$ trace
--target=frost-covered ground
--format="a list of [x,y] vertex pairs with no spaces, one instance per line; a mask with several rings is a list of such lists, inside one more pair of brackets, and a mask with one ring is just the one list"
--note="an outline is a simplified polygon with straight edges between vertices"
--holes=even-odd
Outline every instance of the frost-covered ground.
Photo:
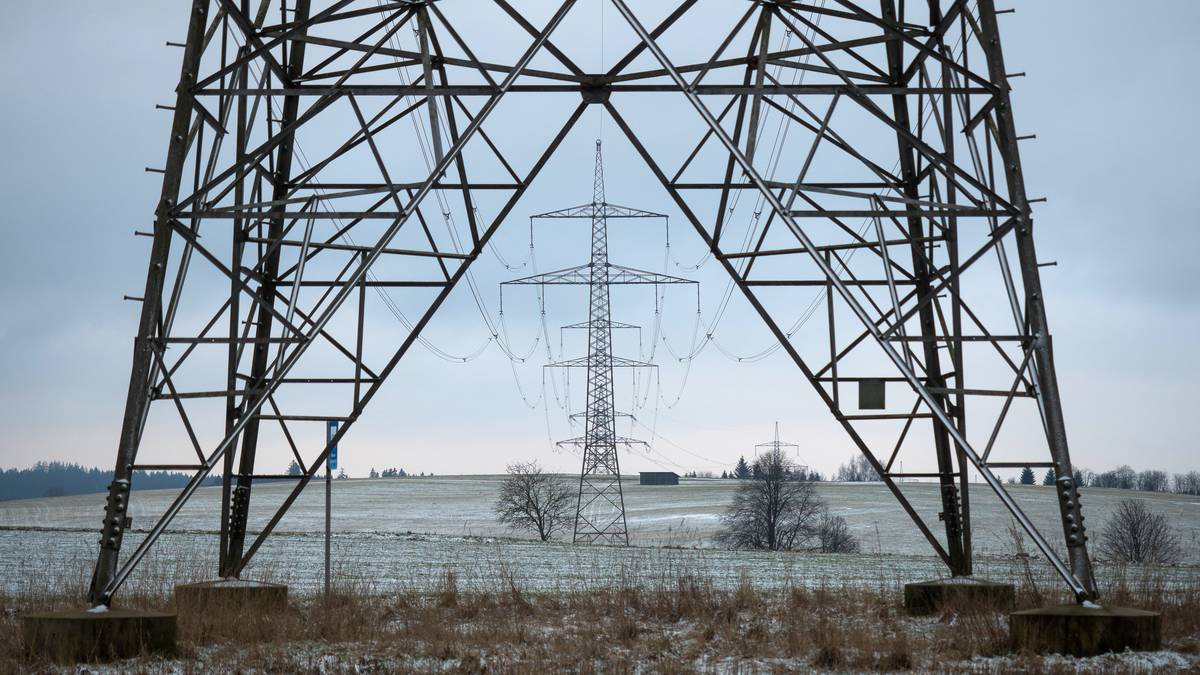
[[[466,658],[439,658],[398,654],[377,654],[378,645],[348,643],[334,644],[314,643],[289,644],[271,657],[270,668],[263,668],[261,672],[280,672],[284,670],[325,675],[355,675],[363,673],[462,672],[487,672],[490,668],[502,673],[511,665],[503,655]],[[1088,658],[1076,658],[1053,655],[977,657],[969,660],[939,662],[934,672],[950,672],[992,674],[1024,672],[1073,673],[1195,673],[1200,661],[1193,656],[1169,651],[1110,654]],[[224,648],[202,647],[197,650],[193,659],[186,662],[170,659],[140,659],[108,665],[89,666],[85,672],[91,675],[117,675],[132,672],[172,675],[201,671],[215,672],[243,659],[263,658],[261,652],[241,657]],[[756,658],[744,656],[706,658],[673,663],[670,672],[727,673],[860,672],[858,668],[836,669],[815,665],[805,658]],[[663,661],[659,658],[636,664],[634,672],[662,672]],[[562,672],[576,672],[577,668],[563,666]],[[72,668],[63,672],[76,673]]]
[[[991,673],[1024,672],[1196,672],[1200,667],[1200,643],[1174,604],[1166,651],[1079,659],[1009,654],[1003,614],[974,618],[970,633],[963,633],[952,617],[908,618],[900,614],[898,589],[903,583],[941,577],[945,569],[883,485],[823,484],[818,490],[834,512],[844,516],[862,543],[863,553],[848,555],[724,551],[710,543],[737,482],[692,480],[675,487],[625,486],[632,545],[628,548],[542,543],[497,528],[490,512],[498,477],[440,477],[423,479],[342,481],[334,484],[334,579],[356,603],[349,632],[310,626],[320,604],[323,544],[323,485],[313,484],[255,558],[246,577],[289,583],[302,611],[283,615],[286,639],[209,641],[190,634],[178,659],[143,658],[88,671],[177,673],[231,671],[343,673],[579,670],[589,662],[595,671],[788,672],[890,670]],[[82,598],[94,564],[103,494],[0,503],[0,590],[20,598]],[[128,582],[127,597],[165,604],[178,582],[213,578],[217,553],[218,490],[206,487],[197,494]],[[1185,565],[1148,572],[1152,588],[1200,588],[1200,499],[1089,489],[1083,497],[1089,524],[1098,529],[1121,498],[1142,498],[1172,520],[1187,553]],[[1017,581],[1027,590],[1026,564],[1049,603],[1063,587],[1043,560],[1014,558],[1007,532],[1010,518],[983,486],[977,486],[973,503],[977,577]],[[135,492],[126,551],[133,550],[174,491]],[[1057,530],[1056,502],[1051,488],[1019,487],[1012,491],[1051,538]],[[290,486],[271,483],[255,488],[252,530],[261,527]],[[915,506],[936,524],[937,487],[916,483],[901,486]],[[664,614],[653,603],[701,603]],[[1101,585],[1113,584],[1117,571],[1100,566]],[[1186,590],[1166,600],[1184,602],[1195,590]],[[0,621],[15,631],[13,608]],[[863,635],[885,635],[883,646]],[[440,599],[453,588],[457,603]],[[737,600],[750,587],[752,601]]]
[[[532,588],[551,590],[624,580],[670,579],[684,573],[707,577],[731,585],[744,575],[763,585],[891,585],[941,576],[943,569],[920,534],[883,485],[875,484],[820,484],[819,491],[834,513],[844,516],[862,543],[863,554],[849,556],[731,552],[711,548],[711,539],[737,482],[730,480],[683,480],[679,486],[641,486],[627,481],[625,495],[632,548],[582,547],[534,542],[500,528],[490,512],[500,478],[491,475],[334,482],[334,565],[340,577],[383,589],[428,587],[451,570],[464,582],[487,586],[510,575]],[[29,582],[25,571],[47,567],[89,576],[104,498],[103,494],[0,503],[0,586],[13,592]],[[323,484],[313,483],[292,508],[255,559],[248,575],[285,581],[301,590],[315,588],[323,561]],[[137,576],[152,583],[211,576],[216,554],[219,489],[203,488],[181,512]],[[1191,583],[1200,573],[1200,498],[1096,489],[1084,491],[1084,507],[1094,534],[1121,498],[1147,499],[1152,509],[1167,514],[1178,531],[1188,557],[1183,566],[1165,571],[1169,580]],[[985,485],[973,486],[972,516],[978,575],[1000,579],[1023,574],[1023,562],[1012,559],[1007,514]],[[172,490],[136,491],[130,505],[135,529],[126,537],[125,548],[130,551],[176,493]],[[1052,539],[1059,530],[1054,490],[1038,486],[1011,488],[1025,509]],[[261,527],[292,486],[276,482],[255,487],[251,530]],[[936,525],[940,507],[936,485],[910,482],[901,487],[917,509]],[[1035,560],[1034,571],[1053,584],[1049,567]]]

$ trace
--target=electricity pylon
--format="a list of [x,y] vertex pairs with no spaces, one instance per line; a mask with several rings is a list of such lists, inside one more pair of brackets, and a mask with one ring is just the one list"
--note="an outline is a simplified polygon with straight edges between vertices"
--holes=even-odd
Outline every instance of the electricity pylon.
[[786,449],[795,449],[798,453],[800,445],[793,443],[781,441],[779,430],[779,423],[775,421],[774,430],[774,437],[772,441],[761,443],[755,445],[755,455],[760,451],[782,451]]
[[[786,357],[953,577],[972,575],[971,475],[980,477],[1079,601],[1098,598],[1064,419],[1031,200],[1026,188],[1014,98],[994,0],[834,2],[605,2],[616,11],[606,32],[566,17],[588,11],[576,0],[536,3],[265,0],[257,3],[192,0],[177,83],[163,108],[171,117],[149,251],[126,399],[89,598],[107,606],[211,474],[222,478],[218,577],[241,577],[338,443],[374,408],[369,404],[415,345],[429,347],[423,331],[461,282],[589,109],[603,116],[771,334]],[[135,472],[167,468],[193,476],[160,514],[146,514],[146,535],[123,549]],[[1030,518],[996,472],[1027,466],[1054,469],[1059,516],[1053,537]],[[253,488],[285,454],[305,468],[280,504],[253,497]],[[897,482],[918,477],[939,482],[939,505],[928,509],[902,492]],[[589,70],[601,34],[622,47],[611,64]],[[385,308],[402,323],[401,339],[372,320]],[[756,202],[752,219],[734,218],[737,203]],[[609,284],[640,276],[608,267]],[[561,274],[590,285],[591,270]],[[341,422],[333,439],[322,432],[330,419]]]
[[[774,425],[774,435],[773,440],[757,444],[754,447],[756,457],[759,452],[773,452],[782,454],[786,450],[795,450],[799,457],[799,445],[794,443],[786,442],[781,440],[778,420]],[[808,472],[808,465],[800,465],[796,467],[802,476],[807,476]]]
[[584,357],[548,364],[556,368],[587,368],[586,388],[585,431],[583,436],[558,442],[558,446],[573,446],[583,449],[573,540],[577,543],[629,544],[617,448],[645,444],[639,440],[618,436],[615,427],[614,368],[653,368],[652,363],[612,356],[612,329],[629,326],[611,321],[610,286],[629,284],[695,284],[691,280],[614,265],[609,262],[607,232],[608,218],[667,218],[662,214],[609,204],[606,200],[601,141],[596,140],[592,203],[535,215],[533,219],[587,219],[591,221],[591,256],[588,264],[506,282],[501,285],[587,285],[589,289],[589,317],[586,324],[571,324],[571,328],[586,327],[588,332],[588,355]]

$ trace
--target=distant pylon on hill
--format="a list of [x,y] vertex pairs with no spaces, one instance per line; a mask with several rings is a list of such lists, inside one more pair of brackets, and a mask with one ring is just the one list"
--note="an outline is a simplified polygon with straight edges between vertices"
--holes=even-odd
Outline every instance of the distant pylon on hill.
[[606,201],[601,141],[596,140],[592,203],[536,215],[534,219],[589,219],[592,224],[590,261],[585,265],[509,281],[503,285],[589,285],[589,318],[586,323],[569,326],[588,329],[588,355],[551,364],[547,367],[587,368],[585,426],[584,436],[560,441],[558,445],[582,448],[582,464],[573,539],[577,543],[629,544],[617,446],[645,445],[643,441],[616,435],[613,371],[615,367],[648,368],[657,367],[652,363],[614,357],[612,353],[612,330],[617,324],[611,320],[610,286],[625,284],[695,284],[690,280],[610,264],[608,257],[607,224],[608,218],[666,218],[662,214],[610,204]]
[[[774,427],[774,436],[773,440],[767,442],[756,444],[754,447],[756,457],[760,452],[773,451],[781,451],[795,449],[799,457],[799,444],[781,441],[778,421],[776,421]],[[795,467],[807,476],[808,471],[808,465],[799,465]]]

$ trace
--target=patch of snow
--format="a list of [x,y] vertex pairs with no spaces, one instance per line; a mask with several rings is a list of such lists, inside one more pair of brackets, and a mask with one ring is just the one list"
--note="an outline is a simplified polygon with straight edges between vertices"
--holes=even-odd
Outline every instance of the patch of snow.
[[[1136,652],[1130,651],[1080,658],[1061,655],[1048,655],[1041,657],[1041,668],[1056,672],[1081,672],[1085,673],[1118,671],[1125,672],[1193,672],[1199,663],[1185,654],[1165,650],[1155,652]],[[962,671],[979,672],[1008,672],[1022,669],[1023,664],[1013,655],[986,657],[978,656],[959,664]]]
[[722,514],[716,513],[690,513],[686,514],[682,514],[659,516],[636,516],[628,517],[629,523],[643,523],[664,521],[703,520],[719,520]]

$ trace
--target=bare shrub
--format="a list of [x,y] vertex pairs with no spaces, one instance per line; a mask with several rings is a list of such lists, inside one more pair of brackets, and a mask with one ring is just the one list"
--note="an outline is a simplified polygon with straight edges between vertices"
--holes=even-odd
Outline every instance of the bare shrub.
[[810,657],[810,663],[820,669],[841,669],[848,663],[845,633],[832,623],[827,616],[821,615],[817,623],[817,628],[812,635],[812,643],[815,648],[814,652]]
[[1164,565],[1177,564],[1182,558],[1182,549],[1178,538],[1172,531],[1168,520],[1163,514],[1150,511],[1141,499],[1124,499],[1119,504],[1116,511],[1106,522],[1101,535],[1097,551],[1109,561],[1142,564]]
[[443,608],[455,607],[458,603],[459,592],[458,591],[457,576],[453,570],[447,569],[441,579],[438,587],[436,591],[437,606]]
[[1032,556],[1028,553],[1025,547],[1025,532],[1011,519],[1006,530],[1010,540],[1014,557],[1022,562],[1022,578],[1024,582],[1018,589],[1020,593],[1028,597],[1032,605],[1039,606],[1044,603],[1043,596],[1031,565]]
[[547,541],[556,533],[565,530],[569,521],[571,502],[574,496],[568,485],[556,475],[547,473],[535,462],[510,464],[507,468],[508,476],[502,483],[499,496],[494,508],[498,521],[514,530],[526,530],[536,533],[542,541]]
[[780,450],[774,449],[757,457],[752,468],[753,478],[740,483],[729,508],[721,517],[722,527],[716,538],[718,542],[731,548],[778,550],[790,550],[805,546],[817,531],[816,523],[824,509],[812,483],[797,479],[794,463]]
[[817,526],[817,536],[819,551],[823,553],[858,553],[860,549],[860,544],[857,538],[853,536],[844,518],[840,516],[832,515],[827,509],[822,512],[820,520]]

